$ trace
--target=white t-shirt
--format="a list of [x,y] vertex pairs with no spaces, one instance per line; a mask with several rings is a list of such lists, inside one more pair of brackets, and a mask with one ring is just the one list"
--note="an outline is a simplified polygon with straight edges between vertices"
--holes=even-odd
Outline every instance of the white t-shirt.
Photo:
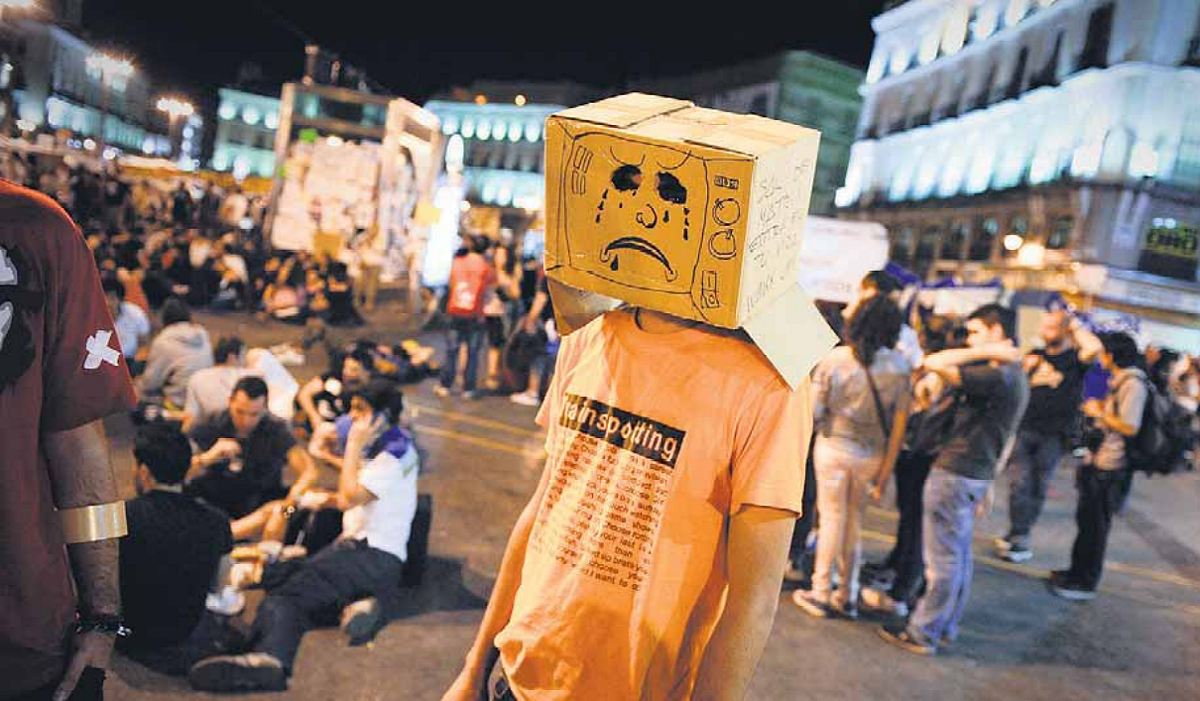
[[118,314],[114,322],[115,329],[123,355],[127,358],[134,358],[139,348],[139,338],[150,335],[151,327],[148,317],[142,309],[134,304],[122,301],[119,306]]
[[360,484],[375,496],[374,500],[346,511],[343,518],[343,539],[366,539],[369,546],[388,552],[403,561],[407,561],[407,546],[417,506],[417,480],[419,460],[415,447],[411,444],[400,460],[390,453],[381,452],[360,469],[359,478]]

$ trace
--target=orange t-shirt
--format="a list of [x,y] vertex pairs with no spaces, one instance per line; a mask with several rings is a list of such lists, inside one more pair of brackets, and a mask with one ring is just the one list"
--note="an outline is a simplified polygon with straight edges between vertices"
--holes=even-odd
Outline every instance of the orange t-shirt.
[[555,699],[669,700],[690,698],[702,655],[722,610],[728,582],[725,555],[727,518],[747,504],[801,512],[805,453],[812,426],[808,387],[793,392],[754,346],[730,333],[702,326],[664,334],[647,333],[638,328],[630,311],[617,309],[563,339],[555,375],[537,421],[547,428],[546,486],[531,534],[510,621],[494,640],[517,697],[523,701]]

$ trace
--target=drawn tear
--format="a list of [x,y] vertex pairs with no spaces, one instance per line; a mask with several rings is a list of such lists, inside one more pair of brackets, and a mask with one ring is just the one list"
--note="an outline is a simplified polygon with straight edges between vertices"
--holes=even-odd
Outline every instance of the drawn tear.
[[668,224],[669,220],[669,210],[664,210],[663,215],[663,222]]
[[595,223],[600,223],[601,219],[601,215],[598,213],[595,218]]
[[610,264],[610,269],[613,271],[619,271],[619,255],[614,255]]

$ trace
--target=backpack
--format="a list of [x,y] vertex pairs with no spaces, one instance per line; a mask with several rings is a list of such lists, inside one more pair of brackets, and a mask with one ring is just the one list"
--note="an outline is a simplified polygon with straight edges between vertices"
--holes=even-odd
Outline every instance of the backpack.
[[1189,452],[1195,446],[1196,438],[1188,412],[1148,380],[1142,380],[1148,395],[1137,435],[1126,439],[1126,456],[1130,469],[1151,475],[1171,473],[1182,470],[1190,469]]
[[911,416],[908,422],[905,437],[905,447],[910,452],[934,456],[947,442],[953,427],[957,413],[965,396],[954,387],[947,387],[935,401],[928,408]]
[[488,269],[470,265],[476,261],[469,261],[469,256],[460,263],[456,262],[452,269],[448,290],[446,311],[450,316],[476,318],[481,318],[485,300],[485,294],[489,281]]

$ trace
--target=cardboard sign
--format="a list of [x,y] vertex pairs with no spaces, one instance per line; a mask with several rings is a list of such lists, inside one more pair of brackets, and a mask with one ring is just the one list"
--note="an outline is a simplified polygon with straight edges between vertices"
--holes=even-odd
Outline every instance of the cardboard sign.
[[634,93],[555,113],[546,123],[546,275],[569,286],[676,316],[727,328],[744,328],[793,387],[836,340],[797,283],[800,246],[810,198],[820,134],[815,130],[751,115],[737,115],[695,107],[691,102]]

